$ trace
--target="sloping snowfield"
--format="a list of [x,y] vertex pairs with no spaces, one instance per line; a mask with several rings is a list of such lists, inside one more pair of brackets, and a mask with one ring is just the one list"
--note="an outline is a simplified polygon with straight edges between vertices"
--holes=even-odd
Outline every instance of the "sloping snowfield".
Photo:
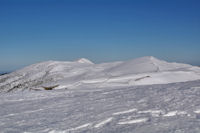
[[33,91],[28,91],[0,94],[0,133],[19,133],[23,132],[42,133],[80,133],[124,133],[200,133],[200,80],[197,81],[193,81],[182,83],[177,83],[162,85],[133,86],[131,87],[112,87],[93,89],[84,88],[71,90]]
[[122,62],[114,62],[98,64],[95,64],[90,61],[86,59],[82,59],[75,61],[71,62],[51,61],[43,62],[31,65],[22,69],[6,75],[0,76],[0,92],[9,92],[25,90],[30,89],[42,89],[46,87],[56,86],[55,89],[63,89],[92,88],[116,87],[120,86],[126,87],[136,85],[166,84],[171,83],[191,81],[200,79],[200,68],[193,66],[185,64],[177,63],[169,63],[155,58],[150,56],[151,57],[144,57]]
[[176,63],[170,63],[151,57],[142,57],[135,60],[114,62],[109,63],[95,64],[86,59],[82,59],[71,62],[49,61],[31,65],[15,72],[1,76],[0,77],[0,133],[63,133],[200,133],[200,68],[186,64]]

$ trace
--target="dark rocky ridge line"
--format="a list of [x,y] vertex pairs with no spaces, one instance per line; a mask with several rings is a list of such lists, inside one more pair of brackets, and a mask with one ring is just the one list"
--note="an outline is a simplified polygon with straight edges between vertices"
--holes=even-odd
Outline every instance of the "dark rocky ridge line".
[[5,75],[10,73],[8,72],[2,72],[1,74],[0,72],[0,76]]

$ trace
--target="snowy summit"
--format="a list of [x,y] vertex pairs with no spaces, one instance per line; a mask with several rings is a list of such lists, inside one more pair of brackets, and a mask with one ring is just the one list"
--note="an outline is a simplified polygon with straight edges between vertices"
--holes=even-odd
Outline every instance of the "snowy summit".
[[186,64],[174,63],[170,63],[163,61],[151,56],[143,57],[127,61],[112,62],[108,63],[96,64],[92,63],[90,60],[83,58],[73,62],[49,61],[31,65],[22,69],[6,75],[0,76],[0,91],[3,92],[30,89],[42,89],[42,87],[55,86],[55,89],[71,89],[85,87],[83,86],[94,88],[110,86],[130,86],[139,85],[162,84],[166,84],[170,83],[191,81],[200,79],[200,68]]
[[85,58],[79,58],[81,59],[77,60],[77,62],[82,63],[95,64],[89,60]]

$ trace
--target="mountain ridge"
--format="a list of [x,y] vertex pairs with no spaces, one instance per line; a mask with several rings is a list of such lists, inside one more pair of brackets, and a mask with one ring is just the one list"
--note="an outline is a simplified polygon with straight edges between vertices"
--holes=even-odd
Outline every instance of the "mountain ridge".
[[69,88],[71,89],[85,86],[90,87],[97,86],[95,87],[112,86],[128,86],[139,85],[160,84],[164,84],[176,82],[182,82],[196,80],[200,79],[200,68],[198,67],[180,63],[170,63],[156,58],[152,56],[147,56],[145,57],[137,58],[132,60],[95,64],[89,60],[84,58],[79,59],[75,61],[51,61],[53,60],[37,63],[29,66],[6,75],[0,76],[0,91],[17,90],[23,90],[33,88],[40,88],[40,90],[42,86],[58,85],[57,89]]

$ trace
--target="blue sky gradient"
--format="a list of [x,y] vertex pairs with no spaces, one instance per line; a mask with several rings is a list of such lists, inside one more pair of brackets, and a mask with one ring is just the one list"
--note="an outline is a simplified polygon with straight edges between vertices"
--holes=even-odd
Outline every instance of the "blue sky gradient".
[[121,60],[127,60],[143,56],[154,56],[163,60],[180,62],[200,65],[200,0],[0,0],[0,72],[7,71],[11,71],[33,63],[49,60],[74,60],[82,57],[87,58],[96,63]]

